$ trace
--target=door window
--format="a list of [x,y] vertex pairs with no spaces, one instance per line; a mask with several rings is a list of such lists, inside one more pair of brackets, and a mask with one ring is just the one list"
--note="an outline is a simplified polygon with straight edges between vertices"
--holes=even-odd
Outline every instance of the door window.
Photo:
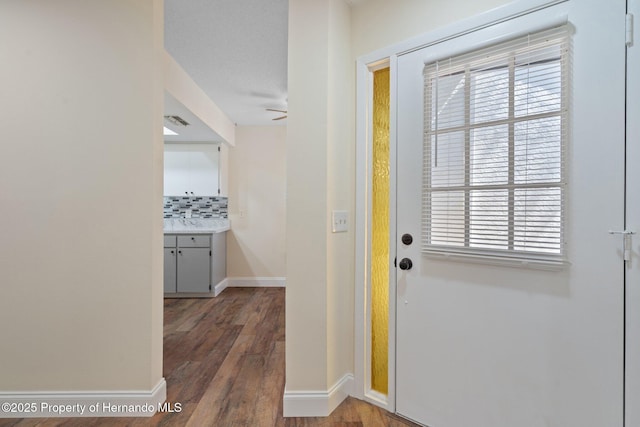
[[423,181],[423,252],[428,254],[459,253],[490,258],[533,259],[557,263],[563,261],[565,254],[563,238],[565,181],[564,160],[567,143],[569,39],[566,26],[523,37],[477,51],[427,64],[424,70],[425,96],[424,170]]

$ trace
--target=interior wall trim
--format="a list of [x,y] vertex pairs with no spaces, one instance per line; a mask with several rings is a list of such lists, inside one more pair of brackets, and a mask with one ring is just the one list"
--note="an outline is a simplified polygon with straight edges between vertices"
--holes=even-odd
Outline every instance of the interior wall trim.
[[166,382],[163,377],[151,391],[91,391],[73,392],[59,391],[37,392],[0,392],[0,418],[42,418],[67,417],[152,417],[157,411],[169,412],[167,411],[177,412],[181,410],[181,405],[176,405],[177,402],[166,402]]
[[354,378],[352,373],[346,374],[328,390],[324,391],[289,391],[285,389],[283,400],[283,413],[284,417],[326,417],[352,393]]
[[228,282],[227,287],[286,287],[286,277],[228,277],[227,280]]
[[286,287],[286,277],[227,277],[214,287],[214,297],[216,297],[228,287]]

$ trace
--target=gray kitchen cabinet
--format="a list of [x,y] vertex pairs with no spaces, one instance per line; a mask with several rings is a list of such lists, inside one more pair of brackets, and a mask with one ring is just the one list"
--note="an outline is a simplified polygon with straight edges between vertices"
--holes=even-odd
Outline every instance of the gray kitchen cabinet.
[[211,283],[210,278],[210,262],[211,256],[210,235],[181,235],[177,236],[178,251],[177,292],[209,292]]
[[190,234],[165,234],[164,239],[164,290],[165,294],[179,293],[213,293],[213,287],[226,278],[226,233],[222,233],[188,235]]

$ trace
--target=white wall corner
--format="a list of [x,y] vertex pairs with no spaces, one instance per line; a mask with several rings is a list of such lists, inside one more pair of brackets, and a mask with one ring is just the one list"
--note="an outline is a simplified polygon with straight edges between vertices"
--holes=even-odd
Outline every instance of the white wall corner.
[[222,293],[228,286],[229,288],[229,279],[225,278],[216,285],[214,287],[214,297],[216,297]]
[[286,277],[230,277],[226,279],[229,281],[226,287],[285,287],[286,283]]
[[166,382],[163,377],[151,391],[67,392],[28,392],[14,393],[0,392],[0,401],[2,405],[0,412],[0,418],[40,418],[63,417],[151,417],[157,412],[178,411],[177,402],[169,402],[165,405],[166,395]]
[[284,417],[326,417],[349,396],[352,394],[354,378],[353,373],[346,374],[335,384],[327,391],[286,391],[286,385],[283,400],[283,413]]

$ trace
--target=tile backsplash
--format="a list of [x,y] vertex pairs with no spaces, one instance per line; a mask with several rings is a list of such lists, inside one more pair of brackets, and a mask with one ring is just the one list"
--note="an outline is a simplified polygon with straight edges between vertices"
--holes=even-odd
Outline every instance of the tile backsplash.
[[228,218],[228,206],[226,197],[188,196],[164,196],[164,218],[185,218],[186,211],[191,209],[191,218]]

